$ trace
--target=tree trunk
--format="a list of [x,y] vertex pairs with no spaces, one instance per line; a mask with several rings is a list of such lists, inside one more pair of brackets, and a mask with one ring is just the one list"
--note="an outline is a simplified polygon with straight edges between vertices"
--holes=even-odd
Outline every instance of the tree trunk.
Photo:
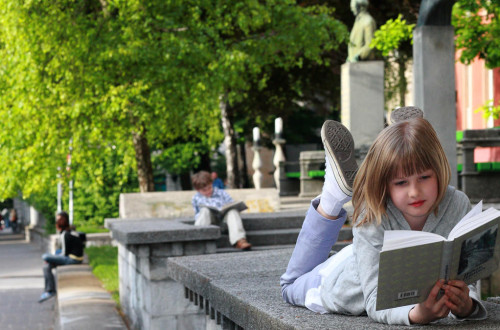
[[249,182],[249,178],[247,172],[247,165],[246,156],[245,143],[241,143],[237,145],[238,156],[239,162],[240,185],[240,188],[246,188],[250,187]]
[[408,83],[405,74],[406,68],[406,64],[407,60],[400,55],[399,55],[397,59],[399,75],[399,81],[398,85],[400,102],[399,102],[401,107],[405,107],[405,99],[407,88]]
[[228,188],[239,188],[240,184],[239,180],[238,165],[236,147],[236,141],[233,126],[229,115],[225,98],[221,96],[220,105],[222,125],[224,134],[224,142],[226,149],[225,153],[226,159],[227,183]]
[[132,133],[135,152],[136,161],[137,165],[137,171],[139,183],[140,191],[143,192],[150,192],[154,191],[154,186],[153,171],[152,167],[150,150],[148,144],[146,136],[146,131],[145,127],[141,133],[135,132]]

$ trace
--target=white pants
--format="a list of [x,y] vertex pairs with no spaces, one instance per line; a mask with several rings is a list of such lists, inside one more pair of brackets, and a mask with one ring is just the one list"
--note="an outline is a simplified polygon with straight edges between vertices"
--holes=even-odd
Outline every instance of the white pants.
[[[227,224],[230,244],[233,245],[239,240],[246,237],[246,235],[239,212],[233,209],[227,212],[222,221]],[[194,225],[197,226],[204,226],[213,224],[220,225],[217,220],[212,214],[208,208],[202,207],[199,213],[196,218]]]

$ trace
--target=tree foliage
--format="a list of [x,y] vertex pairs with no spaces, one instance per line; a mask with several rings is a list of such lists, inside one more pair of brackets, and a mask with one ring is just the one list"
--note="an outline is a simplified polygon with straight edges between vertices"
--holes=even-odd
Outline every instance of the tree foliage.
[[[323,64],[322,54],[340,45],[348,35],[344,24],[332,17],[333,10],[322,5],[300,6],[291,0],[265,1],[189,1],[87,0],[83,1],[63,0],[48,2],[40,0],[20,1],[0,0],[0,113],[5,123],[0,135],[0,156],[8,161],[1,163],[0,198],[16,195],[19,191],[26,197],[54,193],[58,172],[66,183],[71,178],[75,178],[75,189],[85,190],[89,196],[103,193],[109,185],[104,172],[110,171],[116,175],[114,184],[120,192],[130,181],[130,168],[137,168],[140,182],[150,156],[149,150],[165,149],[167,157],[176,157],[175,151],[187,152],[193,147],[175,148],[177,141],[191,141],[195,136],[196,150],[206,150],[220,142],[222,135],[220,129],[219,97],[226,93],[230,102],[241,102],[249,97],[248,90],[255,85],[265,88],[272,66],[286,70],[303,65],[305,59]],[[64,170],[71,139],[72,143],[72,165],[70,173]],[[183,160],[183,164],[191,164],[196,157],[194,150],[193,155]],[[94,203],[98,209],[107,202],[96,197]],[[178,167],[180,162],[169,160],[169,166]]]
[[402,15],[398,15],[397,19],[390,19],[376,31],[375,30],[374,37],[370,45],[371,48],[375,48],[379,50],[383,56],[387,56],[393,51],[398,49],[401,43],[408,40],[412,40],[414,24],[407,24],[406,20],[402,18]]
[[460,62],[469,64],[477,57],[485,60],[485,63],[488,68],[495,68],[500,66],[500,8],[498,1],[482,0],[459,0],[453,8],[452,24],[455,26],[456,44],[457,50],[461,50]]

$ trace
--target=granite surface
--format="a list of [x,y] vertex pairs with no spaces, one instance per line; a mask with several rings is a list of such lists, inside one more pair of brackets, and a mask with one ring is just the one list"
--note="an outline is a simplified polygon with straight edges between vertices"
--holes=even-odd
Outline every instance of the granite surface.
[[[169,258],[167,266],[167,274],[210,302],[209,305],[245,329],[400,329],[402,326],[391,326],[374,322],[366,316],[350,316],[334,314],[319,315],[304,308],[292,306],[282,300],[280,292],[279,278],[284,271],[291,255],[292,249],[262,251]],[[500,325],[500,305],[492,303],[485,303],[490,314],[488,320],[460,322],[449,319],[442,320],[432,325],[433,329],[498,329]]]
[[175,220],[159,219],[132,219],[127,221],[117,220],[107,221],[106,226],[110,229],[113,239],[124,245],[133,244],[144,244],[174,242],[189,241],[215,240],[220,237],[220,228],[217,226],[192,226]]

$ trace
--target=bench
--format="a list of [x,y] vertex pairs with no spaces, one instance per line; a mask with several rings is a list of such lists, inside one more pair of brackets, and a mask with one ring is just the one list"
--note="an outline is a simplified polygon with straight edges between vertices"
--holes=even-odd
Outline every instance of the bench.
[[[128,193],[120,194],[119,205],[119,218],[124,219],[153,218],[159,218],[170,219],[195,216],[191,201],[196,191],[192,190],[190,191],[173,191],[161,192],[139,193]],[[235,200],[239,200],[243,201],[247,204],[248,208],[244,213],[253,213],[274,212],[280,209],[279,191],[274,188],[264,188],[262,189],[227,189],[228,194]]]
[[93,275],[91,267],[86,264],[80,264],[76,265],[69,265],[57,267],[57,312],[59,323],[58,328],[62,330],[99,329],[127,329],[126,325],[116,308],[116,305],[110,294],[103,288],[99,280]]

